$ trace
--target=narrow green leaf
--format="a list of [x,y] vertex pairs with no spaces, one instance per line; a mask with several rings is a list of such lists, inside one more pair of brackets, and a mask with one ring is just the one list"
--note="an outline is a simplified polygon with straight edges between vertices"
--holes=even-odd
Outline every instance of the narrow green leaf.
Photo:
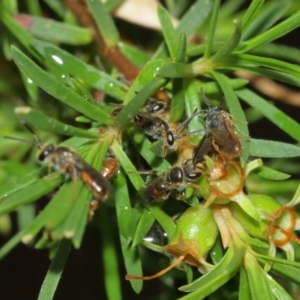
[[249,54],[266,57],[271,57],[275,59],[276,59],[293,63],[300,64],[300,49],[295,47],[290,46],[276,43],[269,43],[260,46],[250,51]]
[[241,159],[242,164],[245,164],[248,158],[249,154],[249,143],[246,139],[249,137],[249,133],[245,116],[244,112],[236,95],[232,88],[230,86],[228,78],[224,75],[213,71],[213,75],[223,91],[225,96],[226,102],[233,117],[236,123],[236,127],[238,128],[237,133],[241,140],[242,147],[243,149],[243,153]]
[[38,300],[54,299],[53,298],[58,284],[70,250],[71,246],[71,242],[68,240],[62,240],[59,244],[56,250],[54,258],[48,271],[44,281],[41,288],[38,298]]
[[97,102],[93,97],[89,90],[85,87],[81,81],[76,78],[71,77],[70,80],[70,86],[77,90],[77,93],[83,97],[84,98],[91,103],[95,105],[97,105]]
[[[193,80],[189,81],[186,81],[185,88],[185,110],[188,118],[189,117],[193,114],[193,113],[195,109],[199,110],[200,111],[202,107],[201,108],[200,92],[201,86],[202,86],[200,82]],[[202,122],[200,118],[193,118],[189,124],[188,127],[188,131],[190,132],[204,129],[204,125],[203,120]],[[198,137],[191,136],[192,140],[198,142]]]
[[[170,113],[171,111],[170,120],[172,122],[176,122],[180,120],[181,119],[184,112],[185,101],[184,100],[184,82],[182,78],[174,78],[172,84],[172,97],[171,106]],[[186,60],[186,37],[183,31],[180,34],[175,61],[177,63],[184,63]]]
[[[187,56],[191,57],[192,56],[200,56],[204,54],[207,46],[205,45],[207,44],[200,44],[198,45],[192,45],[187,48]],[[220,42],[216,41],[212,46],[210,51],[211,53],[212,54],[217,52],[224,44],[223,40],[222,42]]]
[[132,217],[132,213],[130,197],[128,191],[126,179],[126,177],[123,170],[120,170],[113,180],[114,191],[116,202],[115,200],[116,209],[116,213],[118,222],[119,230],[119,234],[125,238],[128,238],[129,235],[128,230],[128,225],[132,220],[131,215]]
[[[55,195],[51,200],[57,204],[55,208],[53,206],[52,210],[57,212],[53,215],[50,215],[44,220],[46,229],[50,231],[54,230],[62,222],[64,222],[71,210],[74,205],[78,200],[79,196],[81,196],[81,191],[83,186],[83,182],[71,181],[64,184]],[[51,233],[52,238],[56,240],[63,238],[63,235],[58,236],[53,233]],[[77,197],[78,194],[78,199]]]
[[63,18],[65,14],[65,8],[62,2],[58,0],[43,0],[43,2],[47,3],[47,4],[59,17]]
[[238,248],[235,253],[229,264],[224,268],[226,269],[221,268],[223,260],[211,271],[190,284],[179,288],[182,291],[195,291],[188,295],[181,298],[179,298],[183,300],[202,299],[209,295],[219,288],[231,279],[237,272],[245,253],[245,248]]
[[268,283],[269,284],[273,294],[275,295],[276,299],[285,300],[293,300],[293,299],[289,293],[285,291],[285,289],[279,284],[269,275],[267,274],[266,276]]
[[209,60],[210,62],[215,63],[220,61],[227,57],[235,48],[239,42],[241,37],[241,24],[238,22],[236,22],[236,28],[234,32],[224,44],[217,52],[217,53],[212,56]]
[[4,258],[9,252],[19,244],[22,238],[25,229],[24,229],[20,231],[15,235],[6,243],[0,248],[0,260]]
[[32,40],[31,44],[34,49],[43,57],[43,59],[55,66],[67,74],[75,77],[79,80],[83,80],[87,84],[95,88],[105,92],[107,94],[119,100],[123,100],[126,95],[122,83],[111,76],[84,62],[72,55],[58,47],[52,44],[45,42],[37,40]]
[[30,15],[39,16],[42,14],[41,8],[38,0],[32,0],[34,1],[27,0],[26,3],[27,1],[28,10],[30,14]]
[[225,272],[230,264],[234,257],[234,248],[232,244],[228,249],[220,262],[215,266],[213,270],[204,275],[191,283],[190,283],[179,288],[179,290],[186,292],[188,292],[196,290],[210,284],[216,277]]
[[14,210],[18,207],[32,202],[38,199],[52,190],[56,187],[63,181],[63,177],[59,176],[57,172],[48,175],[33,183],[22,188],[17,190],[16,192],[11,194],[3,199],[0,204],[0,215]]
[[248,51],[257,47],[263,44],[266,44],[285,35],[296,28],[300,26],[300,11],[299,11],[289,17],[285,20],[270,29],[259,35],[249,40],[244,44],[242,46],[238,51],[239,52],[248,52]]
[[238,299],[241,300],[251,300],[250,294],[249,285],[245,268],[243,265],[240,269],[240,274],[239,291],[239,295]]
[[[195,31],[195,29],[199,27],[206,19],[209,15],[213,6],[213,1],[211,0],[199,0],[189,7],[189,8],[183,16],[180,21],[176,29],[176,33],[178,34],[182,31],[184,31],[186,35],[187,36],[188,36]],[[160,58],[165,56],[165,51],[164,44],[162,44],[158,49],[154,55],[153,58]]]
[[207,59],[211,56],[213,45],[215,31],[217,24],[220,7],[220,0],[215,0],[214,2],[213,9],[211,17],[209,32],[207,37],[207,41],[204,54],[204,58]]
[[[272,26],[283,16],[290,5],[292,3],[289,1],[285,1],[281,2],[275,2],[270,4],[270,5],[260,16],[256,17],[256,13],[252,14],[253,17],[250,23],[248,20],[246,28],[243,25],[243,32],[244,32],[241,39],[243,40],[247,40],[256,36],[265,31]],[[260,5],[264,3],[260,1],[261,3],[257,3],[258,9],[260,9]],[[251,7],[254,1],[250,5],[249,9]],[[247,12],[244,16],[245,18],[246,16]]]
[[32,184],[38,180],[40,179],[41,169],[43,168],[38,168],[40,169],[35,170],[30,173],[15,180],[0,187],[0,205],[1,207],[1,203],[5,200],[5,198],[18,191]]
[[300,202],[300,185],[299,185],[296,190],[293,197],[286,205],[290,207],[295,206]]
[[121,280],[119,272],[119,265],[117,251],[116,246],[113,239],[114,235],[113,230],[111,226],[107,226],[111,221],[109,216],[109,212],[108,208],[104,205],[102,205],[100,211],[100,216],[101,224],[99,221],[99,229],[101,233],[101,242],[104,245],[102,249],[102,260],[104,267],[104,280],[107,298],[108,299],[121,300],[122,298]]
[[291,177],[291,175],[282,172],[263,166],[260,167],[255,169],[253,172],[262,177],[267,179],[274,180],[283,180],[287,179]]
[[55,78],[50,75],[44,71],[39,67],[30,59],[26,56],[19,50],[13,46],[12,46],[11,50],[14,61],[23,72],[28,75],[29,78],[48,93],[54,97],[90,118],[97,121],[107,124],[111,123],[112,119],[108,114],[104,113],[101,108],[88,102],[63,84]]
[[[126,270],[128,274],[138,276],[142,276],[142,264],[139,256],[138,247],[133,248],[128,246],[127,241],[124,237],[121,236],[121,241],[120,239],[123,256],[125,263]],[[136,293],[140,293],[141,289],[142,291],[143,281],[141,280],[130,280],[130,283],[133,289]]]
[[299,142],[300,142],[300,138],[299,134],[300,130],[300,124],[298,123],[283,112],[270,103],[265,100],[253,92],[247,89],[242,89],[237,91],[237,95],[243,100],[253,107],[261,112],[268,119],[282,130],[288,134],[293,138]]
[[214,245],[209,254],[211,258],[214,265],[217,265],[222,259],[224,255],[224,251],[220,236],[218,236]]
[[264,0],[253,0],[247,10],[243,17],[242,22],[242,27],[243,31],[247,30],[249,26],[253,23],[254,20],[256,20],[256,17],[259,12],[260,8],[263,6],[264,2]]
[[168,78],[177,78],[194,77],[194,72],[192,66],[192,65],[185,63],[167,63],[159,69],[157,73],[159,75]]
[[295,157],[300,156],[300,147],[291,144],[280,142],[267,140],[251,139],[250,146],[250,153],[248,153],[252,156],[261,157],[277,158],[288,157]]
[[163,6],[158,6],[158,15],[160,23],[162,27],[162,32],[164,36],[164,39],[166,43],[172,60],[174,61],[176,57],[177,48],[178,42],[178,38],[177,36],[169,15],[165,8],[161,7]]
[[144,66],[148,63],[150,59],[150,55],[142,50],[138,48],[133,45],[128,44],[120,42],[118,44],[119,48],[124,55],[136,66],[139,67]]
[[24,85],[29,96],[31,101],[34,102],[36,102],[38,98],[38,93],[39,91],[37,85],[29,78],[22,72],[20,72],[22,79]]
[[195,31],[196,28],[200,27],[200,26],[206,19],[209,15],[213,7],[213,2],[212,0],[206,1],[208,0],[198,0],[192,5],[191,5],[181,19],[179,24],[176,29],[176,32],[179,33],[183,30],[187,36]]
[[300,279],[298,275],[299,273],[300,268],[298,267],[291,266],[284,263],[273,263],[272,266],[272,271],[277,274],[285,278],[290,280],[295,283],[299,285],[300,283]]
[[128,90],[125,98],[123,102],[124,104],[125,105],[132,101],[138,92],[148,84],[152,82],[154,77],[156,76],[157,70],[159,70],[164,64],[164,60],[160,59],[156,60],[153,60],[149,61],[139,73],[132,84],[130,86]]
[[173,219],[164,212],[159,205],[155,204],[156,205],[148,205],[147,207],[151,213],[152,213],[155,218],[160,224],[166,233],[169,238],[172,238],[174,235],[176,228],[176,226]]
[[106,47],[111,48],[116,46],[120,39],[118,31],[116,27],[112,18],[111,18],[104,5],[101,1],[88,0],[87,3],[88,7],[94,18],[97,24],[97,26],[102,35],[106,45]]
[[181,33],[180,31],[178,46],[177,44],[177,49],[176,53],[175,62],[180,63],[184,63],[186,60],[186,48],[187,44],[186,37],[185,33],[182,31]]
[[122,129],[131,121],[150,96],[152,96],[159,88],[165,84],[165,80],[166,79],[157,77],[151,82],[141,89],[136,95],[122,110],[118,115],[115,120],[115,124],[117,128]]
[[274,295],[272,293],[267,281],[265,272],[258,263],[256,259],[252,254],[248,253],[246,253],[244,260],[245,269],[246,271],[250,289],[251,299],[264,299],[269,300],[275,299]]
[[295,76],[299,76],[300,74],[300,69],[299,65],[297,65],[285,62],[280,60],[252,55],[244,54],[233,54],[229,56],[229,61],[230,63],[233,58],[234,62],[236,59],[237,61],[240,65],[249,65],[260,66],[264,67],[289,74]]
[[30,107],[16,107],[15,111],[18,116],[25,121],[34,128],[36,128],[57,134],[82,137],[91,138],[99,138],[99,134],[89,131],[77,128],[73,126],[65,124],[59,121],[49,117],[41,111]]
[[31,47],[30,46],[30,40],[34,37],[29,33],[17,23],[9,13],[1,6],[0,7],[0,18],[3,23],[22,44],[26,49],[28,51],[32,54],[35,55],[35,54]]
[[48,18],[32,17],[28,15],[31,20],[31,24],[28,28],[28,31],[38,38],[45,40],[51,41],[73,45],[83,45],[87,44],[91,42],[93,38],[92,31],[91,29],[68,24],[61,22],[55,21]]
[[142,241],[145,236],[149,231],[155,219],[152,213],[146,209],[144,209],[143,213],[139,221],[134,234],[132,241],[132,247],[135,247],[142,242]]
[[167,160],[164,159],[155,155],[150,149],[152,144],[151,143],[147,138],[145,138],[142,143],[138,144],[135,143],[135,145],[137,149],[141,155],[154,170],[163,170],[163,171],[167,170],[170,166],[170,165]]
[[2,3],[3,8],[4,8],[11,14],[17,14],[18,12],[18,4],[17,0],[3,0]]
[[170,112],[171,112],[170,117],[170,122],[178,122],[182,117],[184,113],[185,104],[184,97],[184,83],[182,78],[175,78],[173,79],[172,88],[172,98]]
[[105,7],[106,8],[108,12],[114,11],[122,2],[122,0],[110,0],[108,1],[107,1],[104,3]]
[[136,190],[140,190],[141,188],[144,184],[144,182],[142,178],[138,173],[138,172],[132,163],[126,155],[116,140],[114,140],[112,145],[111,147],[117,159],[121,165],[124,170],[127,174],[129,178]]
[[280,72],[267,69],[258,67],[250,66],[240,65],[237,63],[236,65],[232,66],[227,65],[224,69],[231,70],[239,70],[247,72],[258,75],[259,76],[263,76],[268,77],[273,79],[291,84],[291,85],[300,86],[300,81],[299,77],[289,74],[285,72]]

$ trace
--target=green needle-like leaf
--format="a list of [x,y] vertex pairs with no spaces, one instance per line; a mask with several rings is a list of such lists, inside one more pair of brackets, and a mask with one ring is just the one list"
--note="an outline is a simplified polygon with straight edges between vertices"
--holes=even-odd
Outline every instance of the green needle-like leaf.
[[165,80],[166,79],[157,77],[151,82],[141,89],[136,95],[122,110],[118,115],[115,120],[115,124],[117,128],[122,129],[131,121],[132,121],[134,117],[150,96],[152,96],[159,88],[165,84]]
[[166,63],[165,65],[158,70],[157,74],[164,77],[169,78],[179,78],[192,77],[194,76],[194,72],[192,66],[192,65],[185,63]]
[[115,139],[111,147],[115,155],[122,167],[127,173],[128,176],[136,190],[140,190],[141,188],[144,184],[144,182],[142,178],[138,173],[138,172],[134,166],[124,152],[121,147]]
[[39,67],[30,59],[26,56],[19,50],[12,45],[11,52],[14,60],[20,69],[33,81],[40,87],[48,93],[54,97],[90,118],[105,124],[108,124],[112,122],[112,120],[108,114],[107,114],[99,107],[90,103],[67,87],[55,78],[44,71]]
[[89,28],[84,28],[56,21],[49,19],[37,17],[31,17],[29,14],[28,16],[31,22],[29,28],[28,26],[28,31],[36,37],[41,39],[64,43],[72,45],[82,45],[90,43],[92,40],[92,32]]
[[263,115],[276,125],[282,130],[299,142],[300,142],[300,138],[299,134],[300,130],[300,124],[295,121],[273,105],[262,98],[253,92],[247,89],[242,89],[237,91],[237,95],[243,100],[253,107],[260,111]]
[[104,272],[105,276],[104,279],[107,297],[110,299],[121,300],[122,298],[121,284],[121,280],[119,272],[119,265],[116,246],[113,238],[114,234],[112,226],[107,226],[111,221],[109,216],[109,212],[108,208],[103,204],[100,209],[100,217],[101,223],[99,223],[99,227],[101,234],[101,241],[104,245],[102,253],[102,259],[104,267]]
[[5,199],[5,198],[18,191],[32,184],[37,181],[40,177],[42,167],[38,169],[9,183],[0,187],[0,200],[1,198],[0,205]]
[[61,122],[49,117],[41,111],[30,107],[17,107],[15,110],[16,114],[27,123],[33,127],[50,132],[58,134],[90,138],[99,138],[99,134],[89,131],[77,128],[73,126],[65,124]]
[[156,205],[148,205],[147,207],[151,213],[152,213],[155,218],[160,224],[166,233],[169,238],[172,238],[174,235],[176,227],[173,219],[164,212],[160,207],[155,204]]
[[106,10],[104,4],[100,1],[88,0],[87,3],[88,7],[94,18],[97,24],[98,28],[102,35],[106,45],[108,48],[115,47],[119,41],[119,34],[117,29],[112,19]]
[[236,47],[240,40],[241,36],[241,24],[237,22],[236,24],[236,28],[233,34],[232,35],[217,52],[217,53],[212,56],[209,60],[212,63],[216,63],[222,60],[228,56]]
[[[265,140],[253,139],[251,139],[250,148],[250,153],[248,153],[252,156],[261,157],[277,158],[286,157],[296,157],[300,156],[300,147],[290,144],[281,142]],[[276,149],[276,151],[273,150]]]
[[163,34],[172,60],[175,60],[176,56],[178,40],[175,29],[174,28],[169,15],[167,11],[162,6],[158,6],[158,15],[162,28],[162,32]]
[[264,178],[272,180],[284,180],[288,179],[291,175],[282,172],[263,166],[260,167],[255,169],[253,172]]
[[220,0],[215,0],[211,17],[209,33],[207,39],[207,41],[204,54],[204,58],[207,59],[211,56],[212,49],[213,47],[213,43],[214,39],[215,31],[217,24],[220,6]]
[[1,20],[5,25],[20,42],[26,48],[27,52],[28,50],[31,54],[36,55],[30,46],[30,40],[34,37],[29,33],[16,22],[13,18],[3,7],[4,6],[0,6],[0,16]]
[[[255,11],[251,12],[252,16],[252,20],[248,19],[245,23],[246,26],[243,26],[243,31],[242,40],[246,40],[254,37],[267,30],[283,16],[291,3],[290,1],[284,1],[282,2],[273,2],[264,13],[257,17],[256,18]],[[256,10],[260,9],[262,3],[264,2],[259,0],[260,4],[256,2],[257,8]],[[254,0],[247,11],[248,12],[255,1]],[[244,18],[242,22],[244,25]],[[245,19],[247,12],[244,17]]]
[[239,300],[251,300],[250,292],[249,289],[249,285],[245,268],[242,266],[240,269],[240,275],[239,292]]
[[44,177],[30,185],[28,185],[19,190],[3,199],[0,204],[0,215],[12,211],[18,207],[32,202],[38,199],[52,190],[56,187],[63,181],[63,177],[58,174],[56,172]]
[[[195,291],[179,299],[183,300],[202,299],[209,295],[220,287],[227,282],[235,275],[245,254],[245,248],[240,248],[233,254],[229,248],[227,252],[221,262],[211,271],[190,284],[178,288],[182,291]],[[230,252],[227,256],[227,254],[230,250]],[[229,259],[227,258],[232,257]]]
[[50,43],[45,42],[37,40],[33,40],[31,43],[32,47],[48,62],[57,67],[66,74],[71,75],[75,77],[79,80],[83,80],[88,85],[105,92],[107,94],[119,100],[123,100],[126,94],[122,83],[108,74],[79,59],[75,56]]
[[145,209],[144,209],[143,213],[138,223],[132,242],[132,247],[135,247],[142,242],[142,241],[145,236],[149,231],[155,219],[153,215],[149,210]]
[[267,281],[266,274],[265,272],[258,263],[256,259],[252,254],[248,253],[246,253],[244,260],[245,269],[246,271],[249,284],[250,293],[251,295],[251,299],[264,299],[269,300],[275,299],[275,298]]
[[56,250],[55,255],[46,276],[42,286],[39,294],[38,299],[39,300],[53,299],[58,284],[65,264],[71,247],[71,242],[68,240],[62,240],[59,244]]
[[260,9],[263,5],[264,4],[264,0],[253,0],[247,10],[243,17],[242,22],[242,28],[244,32],[251,24],[252,24]]
[[[176,29],[178,35],[181,31],[185,31],[186,36],[188,36],[205,21],[209,14],[213,6],[213,1],[211,0],[199,0],[189,7],[189,8],[183,16],[180,21]],[[164,49],[164,44],[162,44],[154,55],[153,58],[159,58],[163,57],[165,52]]]
[[300,26],[300,10],[280,23],[270,29],[246,42],[239,50],[239,52],[246,52],[259,46],[270,42],[283,36],[289,32]]
[[266,275],[268,283],[269,284],[273,294],[275,295],[276,299],[293,300],[293,299],[289,293],[278,283],[269,275],[268,274]]

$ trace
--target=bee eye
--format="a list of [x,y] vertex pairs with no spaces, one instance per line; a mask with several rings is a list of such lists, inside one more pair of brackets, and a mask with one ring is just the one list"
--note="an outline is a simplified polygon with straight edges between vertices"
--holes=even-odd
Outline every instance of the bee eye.
[[174,137],[172,132],[168,132],[167,135],[167,142],[169,146],[172,146],[174,143]]
[[157,104],[153,106],[152,111],[153,113],[157,112],[162,109],[163,106],[159,104]]
[[39,154],[38,159],[40,162],[43,162],[48,155],[48,152],[49,151],[45,150],[43,151]]
[[192,181],[200,177],[201,175],[201,173],[200,172],[197,172],[193,173],[189,173],[185,175],[189,178],[188,179]]
[[49,145],[45,147],[46,148],[41,149],[41,151],[38,156],[38,160],[41,162],[42,162],[46,161],[49,156],[52,155],[55,150],[54,146],[53,145]]

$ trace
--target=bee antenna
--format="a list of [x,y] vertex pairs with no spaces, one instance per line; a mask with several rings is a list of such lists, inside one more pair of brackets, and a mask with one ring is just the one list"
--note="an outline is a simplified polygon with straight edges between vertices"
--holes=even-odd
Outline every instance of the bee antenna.
[[29,144],[29,145],[34,146],[40,149],[41,147],[41,146],[31,141],[30,141],[23,139],[18,138],[10,136],[3,136],[3,138],[14,140]]
[[33,145],[37,146],[40,149],[43,143],[42,142],[38,135],[34,132],[32,128],[30,127],[29,126],[24,119],[20,119],[20,121],[23,125],[33,136],[37,142],[38,143]]
[[190,123],[193,118],[201,113],[201,111],[198,111],[197,108],[196,108],[191,116],[184,121],[176,128],[175,132],[178,132],[183,131],[186,126]]

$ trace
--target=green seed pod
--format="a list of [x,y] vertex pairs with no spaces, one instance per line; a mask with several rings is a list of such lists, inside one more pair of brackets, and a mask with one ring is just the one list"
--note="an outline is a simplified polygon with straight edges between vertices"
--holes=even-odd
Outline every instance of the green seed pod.
[[218,228],[213,216],[212,210],[209,208],[205,208],[201,205],[198,207],[189,207],[178,220],[175,233],[169,244],[166,247],[166,251],[174,256],[178,257],[184,253],[186,253],[184,261],[192,265],[202,268],[208,253],[214,244],[218,234]]

